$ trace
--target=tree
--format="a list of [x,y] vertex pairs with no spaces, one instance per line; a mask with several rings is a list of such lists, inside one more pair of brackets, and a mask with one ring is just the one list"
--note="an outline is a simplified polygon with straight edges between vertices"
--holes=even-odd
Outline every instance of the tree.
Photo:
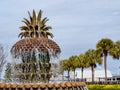
[[70,60],[67,59],[63,61],[63,69],[68,72],[68,81],[70,81],[70,76],[71,64]]
[[120,41],[118,41],[114,43],[114,48],[111,50],[110,55],[112,55],[114,59],[119,59],[120,55]]
[[83,72],[85,67],[87,67],[86,55],[83,53],[79,55],[77,61],[78,59],[77,63],[77,67],[80,68],[81,68],[81,77],[83,82]]
[[46,17],[42,19],[42,11],[40,10],[37,16],[36,13],[33,9],[33,12],[31,16],[30,12],[28,12],[29,16],[29,20],[25,18],[24,18],[23,22],[25,23],[25,26],[21,26],[20,29],[23,31],[17,36],[23,38],[23,37],[26,38],[30,37],[35,38],[42,38],[40,37],[48,38],[48,36],[52,37],[53,39],[53,34],[49,32],[50,31],[48,30],[53,28],[51,26],[47,26],[46,23],[49,19]]
[[114,47],[114,44],[112,40],[107,38],[104,38],[102,39],[98,42],[96,46],[97,50],[99,53],[100,54],[102,55],[100,56],[104,56],[104,63],[105,77],[105,83],[107,83],[107,70],[106,72],[107,68],[107,60],[108,52],[109,54]]
[[91,68],[92,74],[92,81],[94,84],[94,69],[97,65],[97,63],[100,64],[102,64],[102,59],[100,55],[95,52],[97,51],[93,49],[89,49],[85,54],[86,54],[86,58],[88,66],[92,67]]
[[66,70],[64,64],[64,60],[61,60],[60,63],[60,72],[62,75],[62,81],[64,81],[64,71]]
[[74,73],[74,82],[75,80],[75,71],[77,67],[77,58],[79,57],[75,56],[71,56],[69,59],[71,63],[70,62],[71,67],[71,71],[72,69]]
[[8,82],[12,80],[11,77],[12,79],[12,68],[11,63],[7,63],[5,71],[5,77]]
[[6,54],[2,45],[0,45],[0,77],[4,66],[6,62]]

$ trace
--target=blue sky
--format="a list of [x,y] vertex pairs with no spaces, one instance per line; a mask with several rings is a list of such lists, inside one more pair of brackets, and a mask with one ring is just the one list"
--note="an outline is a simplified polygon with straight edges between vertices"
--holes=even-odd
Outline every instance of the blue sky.
[[[4,45],[9,55],[9,50],[10,50],[13,44],[19,40],[18,35],[20,31],[19,27],[25,24],[20,21],[22,21],[24,17],[28,19],[28,11],[32,12],[33,8],[37,13],[41,8],[43,11],[43,17],[47,16],[50,19],[47,24],[52,26],[53,28],[51,31],[54,35],[55,36],[53,40],[55,40],[59,45],[62,51],[60,59],[65,59],[71,56],[72,55],[78,55],[82,53],[83,53],[89,49],[95,49],[96,45],[96,44],[100,39],[105,38],[109,38],[113,40],[114,41],[120,40],[120,0],[1,0],[0,3],[0,29],[1,27],[0,34],[0,43]],[[120,61],[116,60],[114,60],[110,57],[108,57],[108,69],[112,71],[113,74],[117,74],[119,71]],[[103,65],[96,68],[99,69],[103,69]],[[10,58],[6,58],[9,60],[10,62]]]

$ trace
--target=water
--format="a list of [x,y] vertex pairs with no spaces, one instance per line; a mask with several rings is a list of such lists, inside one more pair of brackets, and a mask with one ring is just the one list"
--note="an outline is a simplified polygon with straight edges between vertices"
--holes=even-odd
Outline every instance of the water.
[[[51,74],[54,75],[52,74],[56,75],[58,73],[58,69],[56,68],[59,68],[59,59],[55,58],[55,52],[52,50],[48,52],[38,52],[38,50],[36,49],[32,50],[34,51],[29,52],[25,52],[21,50],[20,50],[22,54],[21,55],[19,51],[19,53],[15,53],[16,57],[20,56],[19,57],[21,58],[14,58],[14,62],[13,65],[15,81],[14,81],[15,83],[17,79],[18,82],[22,82],[21,81],[25,83],[28,82],[36,82],[40,81],[46,83],[44,82],[49,82],[51,75]],[[55,60],[51,59],[54,57]],[[53,57],[51,56],[52,54],[53,56]],[[22,80],[21,78],[22,76]],[[54,62],[55,61],[57,62]],[[19,76],[21,77],[18,77]]]

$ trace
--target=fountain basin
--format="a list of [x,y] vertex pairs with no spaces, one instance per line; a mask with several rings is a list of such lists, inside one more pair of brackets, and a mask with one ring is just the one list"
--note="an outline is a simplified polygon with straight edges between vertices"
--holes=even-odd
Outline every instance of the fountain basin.
[[41,84],[33,83],[17,84],[4,83],[0,83],[0,90],[39,90],[37,89],[42,90],[55,90],[53,89],[58,90],[67,90],[65,89],[70,90],[89,90],[86,88],[86,84],[83,82],[63,82],[59,83],[52,83],[54,84],[50,83],[45,83]]

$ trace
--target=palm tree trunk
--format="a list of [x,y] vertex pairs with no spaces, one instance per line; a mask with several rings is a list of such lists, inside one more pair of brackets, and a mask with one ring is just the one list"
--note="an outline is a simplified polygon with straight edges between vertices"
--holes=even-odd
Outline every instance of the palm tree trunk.
[[74,82],[75,80],[75,68],[74,70]]
[[84,68],[82,66],[81,71],[81,73],[82,71],[81,76],[83,82],[83,70]]
[[105,76],[105,84],[107,84],[107,62],[106,64],[107,60],[107,56],[108,55],[104,54],[104,64]]
[[62,81],[64,81],[64,72],[62,72]]
[[92,72],[92,83],[94,83],[94,64],[91,68]]
[[70,81],[69,69],[68,72],[68,81]]

